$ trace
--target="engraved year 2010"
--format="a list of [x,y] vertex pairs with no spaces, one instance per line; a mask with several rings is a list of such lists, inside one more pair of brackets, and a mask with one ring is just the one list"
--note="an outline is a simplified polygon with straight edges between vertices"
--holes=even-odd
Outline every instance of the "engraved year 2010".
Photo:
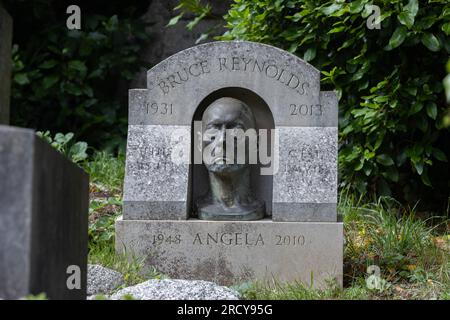
[[314,105],[301,104],[301,105],[294,104],[290,104],[290,115],[293,116],[322,116],[323,114],[322,105],[318,104]]
[[173,235],[166,235],[161,233],[159,234],[153,235],[153,245],[159,245],[163,243],[172,244],[180,244],[181,242],[181,235],[177,234]]
[[169,115],[173,114],[173,105],[171,102],[170,104],[166,103],[161,103],[159,104],[155,102],[153,103],[147,103],[146,106],[146,110],[147,114],[153,114]]
[[283,246],[303,246],[305,243],[305,237],[302,235],[286,235],[282,236],[280,235],[276,235],[276,245]]

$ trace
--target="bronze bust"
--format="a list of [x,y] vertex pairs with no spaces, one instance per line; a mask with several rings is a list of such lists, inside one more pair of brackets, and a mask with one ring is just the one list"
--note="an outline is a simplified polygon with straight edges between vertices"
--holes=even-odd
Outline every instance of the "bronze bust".
[[215,101],[207,107],[203,114],[202,125],[203,137],[209,136],[209,140],[204,138],[202,146],[203,150],[210,149],[210,161],[204,161],[209,177],[209,191],[207,195],[197,200],[195,204],[198,218],[204,220],[254,220],[263,219],[265,212],[265,207],[264,203],[255,198],[252,192],[250,184],[250,166],[248,162],[248,147],[246,151],[244,164],[237,161],[236,143],[234,143],[234,159],[226,158],[227,134],[233,134],[233,130],[245,131],[249,129],[255,129],[255,118],[250,108],[243,102],[237,99],[226,97]]

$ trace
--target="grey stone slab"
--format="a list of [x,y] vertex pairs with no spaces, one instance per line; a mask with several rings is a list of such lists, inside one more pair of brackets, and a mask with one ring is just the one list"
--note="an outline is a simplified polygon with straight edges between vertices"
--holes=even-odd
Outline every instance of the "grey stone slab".
[[277,202],[272,204],[273,206],[272,217],[273,221],[293,221],[316,222],[337,222],[337,203],[308,203],[286,202]]
[[337,127],[282,127],[278,129],[279,139],[279,168],[273,179],[273,192],[272,215],[274,221],[337,221],[337,213],[335,209],[337,201]]
[[315,287],[323,287],[328,279],[334,278],[342,286],[343,232],[343,223],[309,222],[276,222],[265,220],[247,222],[239,221],[207,221],[192,219],[185,221],[144,220],[140,221],[119,219],[116,223],[116,251],[144,258],[146,267],[154,267],[173,278],[209,280],[222,285],[231,285],[254,280],[302,281],[306,284],[311,284]]
[[12,31],[13,24],[12,19],[0,3],[0,124],[9,124],[10,104],[10,96],[11,74],[11,55],[12,35]]
[[[45,292],[50,299],[86,299],[87,233],[89,197],[89,176],[41,139],[31,130],[4,126],[0,126],[0,271],[0,298],[15,299],[30,294]],[[66,283],[69,276],[66,269],[73,264],[80,268],[81,289],[69,290]]]
[[111,300],[120,300],[126,295],[131,295],[134,299],[141,300],[239,300],[239,293],[229,288],[217,285],[211,282],[199,280],[167,279],[151,279],[140,284],[122,289],[110,297]]
[[111,294],[114,290],[121,286],[125,284],[124,278],[122,274],[114,270],[104,267],[100,265],[88,265],[87,274],[87,293],[90,297],[90,295],[106,294]]
[[187,207],[190,146],[190,127],[184,126],[138,125],[130,125],[128,135],[126,170],[124,189],[124,217],[132,219],[186,219],[188,214]]

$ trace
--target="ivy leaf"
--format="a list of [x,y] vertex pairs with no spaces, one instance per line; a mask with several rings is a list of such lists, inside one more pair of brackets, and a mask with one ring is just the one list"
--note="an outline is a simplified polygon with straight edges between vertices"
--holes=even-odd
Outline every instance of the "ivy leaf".
[[55,60],[47,60],[39,66],[39,68],[46,69],[50,69],[57,65],[59,63]]
[[409,115],[411,115],[416,113],[420,111],[423,107],[423,103],[420,101],[416,100],[413,104],[410,110]]
[[414,24],[415,16],[417,15],[418,9],[418,1],[416,0],[410,0],[408,4],[408,5],[405,6],[403,11],[398,15],[398,19],[400,23],[406,26],[410,29]]
[[304,55],[303,59],[308,62],[314,59],[316,55],[316,48],[311,48],[307,49]]
[[424,33],[421,38],[421,42],[430,50],[434,52],[435,52],[439,51],[440,47],[440,43],[438,39],[431,33]]
[[434,120],[436,119],[437,115],[437,107],[435,103],[433,102],[428,105],[427,104],[426,112],[427,110],[427,115]]
[[407,30],[405,26],[398,26],[391,37],[388,44],[385,48],[385,50],[389,51],[399,46],[403,43],[406,38],[407,32]]
[[419,175],[421,175],[423,172],[423,162],[415,162],[414,165],[416,170]]
[[78,60],[74,60],[69,62],[69,68],[75,70],[76,70],[83,74],[86,73],[87,69],[86,65],[82,61]]
[[336,4],[336,3],[324,8],[320,11],[326,15],[330,15],[337,11],[341,9],[342,5],[340,4]]
[[88,146],[86,142],[78,142],[75,144],[70,148],[69,155],[72,161],[76,163],[85,160],[87,157],[87,153],[86,153]]
[[450,22],[443,24],[441,28],[441,29],[448,37],[450,34]]
[[388,155],[386,154],[379,154],[376,159],[378,163],[379,163],[385,166],[392,166],[394,163],[393,159]]
[[48,89],[52,87],[59,79],[60,78],[56,75],[50,75],[52,76],[45,77],[43,81],[43,85],[45,89]]
[[29,82],[29,80],[27,74],[23,73],[19,73],[14,76],[14,81],[21,85],[28,84]]
[[178,21],[182,18],[184,13],[182,13],[172,18],[166,26],[166,27],[171,26],[172,26],[178,23]]
[[433,152],[432,150],[433,155],[437,160],[445,162],[449,161],[447,159],[447,158],[446,154],[444,152],[437,148],[433,148]]

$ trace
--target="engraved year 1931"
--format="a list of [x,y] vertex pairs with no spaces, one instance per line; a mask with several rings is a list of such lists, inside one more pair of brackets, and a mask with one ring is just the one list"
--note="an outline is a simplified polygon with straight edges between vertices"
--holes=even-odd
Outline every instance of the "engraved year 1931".
[[155,115],[156,114],[165,115],[169,115],[173,114],[173,104],[171,103],[158,103],[154,102],[152,103],[147,103],[146,106],[146,113],[149,114]]

